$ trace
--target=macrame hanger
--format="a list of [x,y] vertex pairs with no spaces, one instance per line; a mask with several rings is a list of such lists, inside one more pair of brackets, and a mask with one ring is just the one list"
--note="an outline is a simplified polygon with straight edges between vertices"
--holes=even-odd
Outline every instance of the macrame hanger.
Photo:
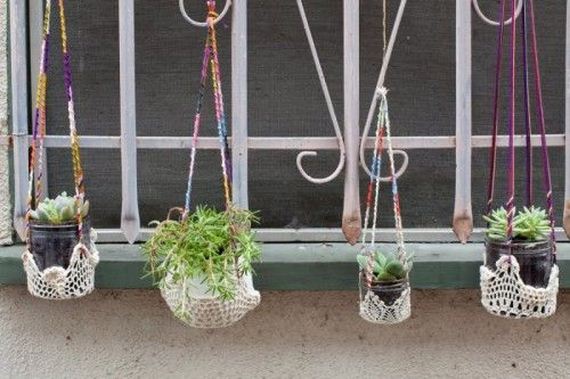
[[[537,43],[533,0],[522,0],[521,4],[522,22],[521,29],[523,68],[523,85],[525,124],[526,158],[526,204],[531,207],[534,203],[533,180],[532,131],[529,89],[529,76],[528,47],[530,35],[531,52],[534,68],[537,120],[539,127],[541,139],[544,188],[546,195],[546,206],[551,228],[551,236],[554,243],[554,254],[556,249],[554,229],[555,223],[553,208],[552,185],[545,124]],[[507,178],[507,200],[505,206],[507,210],[508,219],[507,234],[509,241],[512,241],[513,229],[513,221],[515,210],[515,149],[514,145],[516,104],[516,26],[517,7],[516,1],[512,0],[511,5],[511,35],[510,48],[511,52],[510,67],[510,112],[508,125],[509,131]],[[495,86],[492,144],[490,155],[490,171],[488,191],[487,214],[492,211],[495,184],[497,139],[499,118],[500,77],[501,72],[502,50],[504,35],[504,26],[505,0],[500,0],[500,18]]]
[[492,139],[489,160],[489,175],[487,195],[487,203],[486,214],[489,215],[492,210],[494,199],[495,182],[496,172],[497,139],[500,116],[500,93],[503,51],[504,31],[506,23],[504,19],[505,15],[505,0],[500,0],[499,5],[499,11],[500,21],[498,30],[497,45],[497,52],[496,67],[494,91],[493,114]]
[[206,1],[208,12],[207,25],[208,23],[208,32],[206,38],[201,70],[200,87],[198,95],[193,127],[193,134],[191,146],[189,170],[184,210],[182,214],[182,219],[186,219],[189,214],[191,206],[192,182],[194,173],[198,141],[201,122],[201,114],[206,84],[208,76],[208,68],[210,68],[218,133],[220,148],[220,153],[225,205],[227,210],[231,205],[231,161],[229,153],[228,135],[226,121],[221,81],[221,76],[218,53],[216,29],[215,28],[216,22],[220,17],[215,10],[216,5],[215,1]]
[[513,21],[510,26],[511,30],[510,55],[510,104],[510,113],[508,125],[509,136],[508,139],[508,157],[507,180],[507,198],[506,202],[507,218],[507,236],[509,243],[512,242],[513,234],[513,221],[516,210],[515,207],[515,149],[514,142],[516,119],[516,19],[515,15],[516,9],[516,0],[512,0],[511,3]]
[[525,138],[526,148],[525,152],[526,176],[526,203],[527,207],[531,207],[534,203],[533,174],[533,163],[532,140],[532,123],[530,107],[529,84],[528,59],[528,18],[526,0],[522,0],[522,16],[521,28],[522,48],[523,70],[523,101],[525,120]]
[[[407,0],[401,0],[387,46],[385,44],[382,64],[376,87],[364,127],[359,150],[360,163],[365,172],[370,176],[373,170],[371,170],[367,167],[365,154],[366,144],[366,140],[370,130],[380,96],[380,91],[384,86],[384,82],[394,46],[405,8]],[[394,150],[394,154],[402,156],[403,160],[402,165],[395,175],[399,177],[404,173],[408,166],[409,158],[406,152],[402,150]],[[386,15],[384,12],[383,21],[383,40],[386,41],[387,30],[386,19]],[[384,182],[390,182],[392,177],[384,178],[379,179]],[[384,11],[387,8],[383,6]]]
[[[28,225],[29,221],[29,211],[36,206],[35,201],[40,198],[42,193],[41,180],[42,171],[35,179],[35,167],[43,167],[43,152],[46,129],[46,106],[47,84],[47,74],[49,59],[49,44],[52,0],[47,0],[45,5],[43,27],[42,48],[38,78],[36,107],[34,112],[35,118],[32,131],[31,158],[29,168],[28,207]],[[80,153],[79,139],[76,127],[75,110],[73,98],[71,60],[68,45],[64,0],[58,0],[64,77],[64,84],[67,102],[72,161],[76,202],[83,202],[85,198],[85,188]],[[79,238],[83,233],[83,221],[80,206],[77,214]],[[35,192],[34,189],[34,179],[35,181]]]
[[[364,246],[366,242],[367,235],[370,234],[370,248],[373,249],[375,245],[376,229],[378,215],[380,183],[382,179],[381,175],[382,155],[384,148],[384,140],[386,140],[389,162],[389,169],[390,175],[388,178],[392,184],[392,197],[396,238],[398,249],[398,257],[402,262],[405,258],[405,251],[402,222],[400,208],[400,202],[397,183],[397,175],[394,156],[395,152],[392,145],[391,132],[391,126],[389,116],[387,94],[388,90],[383,87],[378,89],[377,95],[380,100],[378,107],[375,144],[373,154],[367,194],[366,199],[366,205],[364,225],[362,240]],[[383,0],[383,7],[384,12],[383,25],[383,35],[386,36],[386,24],[385,20],[386,10],[386,0]],[[371,272],[372,266],[372,254],[369,257],[369,272]],[[383,50],[387,51],[386,40],[384,36],[384,41]],[[372,211],[372,220],[369,219]]]
[[551,232],[551,236],[553,243],[554,259],[556,262],[556,257],[555,224],[554,207],[553,200],[551,172],[549,158],[548,147],[546,139],[546,129],[544,113],[544,108],[542,94],[542,87],[540,70],[538,53],[538,49],[534,8],[534,0],[525,0],[528,7],[528,13],[530,20],[531,49],[534,67],[536,104],[537,110],[537,118],[540,132],[542,149],[543,180],[546,197],[546,208],[550,220]]

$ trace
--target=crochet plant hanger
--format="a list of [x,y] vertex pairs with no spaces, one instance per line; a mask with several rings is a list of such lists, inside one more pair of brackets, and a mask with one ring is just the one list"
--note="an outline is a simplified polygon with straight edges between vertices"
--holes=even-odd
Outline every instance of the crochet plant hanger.
[[[508,135],[507,180],[507,190],[505,207],[507,216],[505,251],[497,260],[495,264],[488,262],[489,256],[485,253],[485,263],[480,267],[481,302],[487,311],[498,316],[513,318],[540,318],[552,315],[556,309],[559,276],[559,270],[556,264],[556,245],[554,237],[554,219],[551,176],[547,143],[536,32],[534,4],[534,0],[521,0],[521,24],[520,31],[522,50],[523,72],[523,102],[524,106],[526,151],[525,159],[526,187],[525,206],[532,207],[535,203],[533,188],[532,124],[529,90],[529,54],[533,63],[534,89],[536,100],[536,121],[540,133],[544,186],[546,197],[546,208],[551,231],[548,240],[543,242],[552,258],[547,264],[553,266],[544,289],[525,283],[521,277],[523,261],[519,261],[513,252],[517,244],[513,239],[514,219],[516,210],[515,203],[515,152],[516,76],[516,63],[517,7],[516,0],[500,0],[499,9],[498,40],[495,81],[492,138],[489,163],[490,169],[487,196],[487,216],[492,212],[495,188],[497,141],[499,118],[500,88],[504,38],[506,24],[510,21],[510,68]],[[506,22],[506,1],[510,2],[511,18]],[[487,252],[491,242],[487,241]]]
[[[42,194],[42,185],[41,181],[43,162],[44,141],[46,132],[46,100],[52,0],[46,0],[43,25],[42,46],[37,91],[37,96],[32,135],[31,153],[29,167],[29,183],[28,210],[26,218],[26,224],[27,248],[22,257],[27,279],[28,290],[33,296],[54,300],[72,299],[86,295],[93,291],[95,268],[99,260],[99,256],[94,244],[95,235],[88,227],[84,226],[83,214],[78,206],[76,215],[78,242],[74,248],[70,258],[68,267],[53,266],[42,269],[37,266],[33,253],[34,247],[31,242],[30,214],[41,198]],[[70,55],[67,38],[64,0],[58,0],[65,89],[67,101],[73,172],[75,191],[75,200],[77,204],[82,204],[85,198],[85,189],[83,172],[81,162],[79,140],[76,126],[72,85],[72,76]]]
[[[228,326],[240,320],[249,311],[255,308],[260,303],[260,293],[254,289],[251,274],[237,275],[237,261],[234,270],[236,274],[236,290],[234,298],[230,300],[221,300],[214,293],[198,294],[191,289],[202,286],[199,279],[193,279],[175,282],[172,276],[167,275],[161,288],[161,293],[172,312],[182,321],[189,326],[200,328],[216,328]],[[226,209],[232,207],[231,158],[229,152],[228,135],[222,90],[221,75],[218,54],[217,38],[215,25],[227,11],[229,0],[221,14],[216,14],[216,1],[207,1],[208,14],[206,23],[196,22],[188,16],[184,8],[184,1],[180,0],[180,9],[185,19],[195,26],[204,27],[208,29],[201,69],[200,88],[198,94],[191,147],[187,189],[185,196],[185,205],[181,216],[184,220],[189,216],[191,207],[192,183],[195,166],[197,147],[201,123],[201,113],[209,69],[210,70],[213,92],[218,134],[224,198]]]
[[[359,255],[360,271],[360,298],[359,313],[362,318],[370,322],[381,324],[393,324],[401,322],[407,319],[411,313],[410,291],[408,274],[411,267],[411,261],[407,255],[405,247],[397,179],[405,169],[406,162],[400,172],[396,172],[395,159],[395,150],[393,149],[387,96],[388,90],[382,86],[378,86],[374,97],[374,101],[378,100],[377,117],[374,148],[367,192],[362,243],[363,247]],[[391,187],[397,250],[395,254],[381,252],[376,245],[376,233],[381,182],[391,182]],[[383,78],[405,5],[405,0],[401,1],[397,17],[388,47],[386,41],[386,0],[383,4],[384,18],[383,22],[384,38],[384,57],[383,68],[381,72],[381,83]],[[382,156],[386,145],[390,171],[388,177],[381,177]]]

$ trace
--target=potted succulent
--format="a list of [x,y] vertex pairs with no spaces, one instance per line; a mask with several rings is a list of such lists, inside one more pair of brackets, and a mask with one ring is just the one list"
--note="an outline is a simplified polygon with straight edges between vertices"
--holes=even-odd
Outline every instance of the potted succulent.
[[513,254],[520,266],[520,276],[524,283],[530,286],[544,288],[548,286],[553,264],[553,241],[551,235],[551,226],[549,218],[545,210],[537,207],[525,208],[514,215],[512,223],[512,240],[509,240],[507,233],[507,211],[502,207],[493,211],[487,216],[483,217],[488,224],[486,232],[486,255],[485,265],[492,270],[496,270],[496,263],[501,256]]
[[403,261],[399,260],[394,254],[382,252],[377,249],[370,253],[358,255],[357,258],[360,268],[360,285],[361,291],[371,291],[388,306],[394,304],[401,296],[404,291],[409,288],[408,275],[412,268],[412,256],[406,254]]
[[253,272],[252,264],[260,259],[260,247],[254,240],[254,234],[251,230],[251,223],[258,223],[258,217],[251,211],[232,207],[222,212],[206,207],[198,207],[195,212],[178,220],[168,219],[162,222],[153,222],[157,227],[152,237],[144,244],[142,249],[147,258],[147,270],[154,278],[159,288],[163,289],[169,285],[184,285],[192,298],[213,298],[223,301],[235,299],[239,279]]
[[91,245],[89,239],[90,231],[89,224],[87,219],[89,208],[89,201],[83,201],[75,197],[69,196],[64,191],[54,199],[46,198],[37,205],[36,209],[29,212],[29,227],[31,251],[37,266],[40,271],[53,266],[59,266],[65,269],[69,266],[71,256],[75,247],[79,242],[79,227],[77,219],[79,213],[83,220],[83,243],[87,246]]

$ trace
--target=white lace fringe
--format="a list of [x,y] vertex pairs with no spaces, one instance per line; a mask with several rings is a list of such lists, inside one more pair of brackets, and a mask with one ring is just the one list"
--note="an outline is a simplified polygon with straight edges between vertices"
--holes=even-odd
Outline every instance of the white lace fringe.
[[54,300],[64,300],[82,297],[90,293],[94,290],[95,274],[95,268],[99,261],[99,254],[93,243],[88,249],[83,243],[78,243],[75,247],[71,257],[69,267],[65,269],[59,266],[53,266],[40,271],[37,266],[33,256],[28,250],[25,250],[22,256],[24,268],[27,276],[27,283],[28,291],[34,296],[45,299]]
[[400,297],[391,305],[387,305],[375,294],[371,290],[367,290],[365,296],[360,302],[360,316],[365,320],[374,323],[387,325],[400,323],[410,317],[411,311],[410,287],[407,287],[402,293]]
[[557,296],[559,285],[559,269],[557,265],[553,265],[547,288],[536,288],[523,282],[519,274],[520,268],[519,264],[514,256],[502,256],[496,263],[497,271],[492,271],[483,264],[480,268],[481,303],[488,312],[498,316],[509,318],[545,318],[555,313],[557,305]]
[[230,326],[244,317],[247,313],[255,308],[260,302],[260,293],[254,289],[251,275],[245,275],[237,280],[235,299],[223,301],[212,295],[205,295],[197,296],[193,290],[194,288],[190,281],[179,283],[173,283],[171,276],[166,277],[161,288],[161,294],[164,299],[175,316],[187,325],[197,328],[220,328]]

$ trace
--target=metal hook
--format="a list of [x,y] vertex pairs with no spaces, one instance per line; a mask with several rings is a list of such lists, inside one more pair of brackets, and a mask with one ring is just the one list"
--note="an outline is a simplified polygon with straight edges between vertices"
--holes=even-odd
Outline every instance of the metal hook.
[[[186,11],[184,3],[184,0],[179,0],[179,8],[182,15],[189,23],[195,26],[200,27],[208,27],[209,23],[207,22],[209,21],[199,22],[191,18]],[[229,9],[231,4],[231,0],[226,0],[225,6],[222,11],[212,22],[212,24],[217,24],[225,16]]]
[[[492,26],[500,26],[500,22],[495,21],[491,19],[484,15],[479,5],[478,0],[472,0],[473,7],[476,13],[480,18],[482,20],[486,23]],[[519,0],[515,11],[515,19],[518,18],[521,12],[523,3],[523,0]],[[504,25],[509,25],[512,21],[512,17],[504,21]]]
[[320,184],[326,183],[335,179],[340,173],[344,166],[346,157],[343,136],[341,131],[339,125],[326,81],[318,55],[314,41],[303,5],[302,0],[296,0],[305,32],[309,45],[314,62],[330,116],[338,143],[339,147],[339,162],[334,172],[328,176],[323,178],[315,178],[310,176],[302,167],[302,161],[305,156],[317,157],[317,151],[303,151],[298,154],[296,160],[297,167],[303,177],[311,183]]

